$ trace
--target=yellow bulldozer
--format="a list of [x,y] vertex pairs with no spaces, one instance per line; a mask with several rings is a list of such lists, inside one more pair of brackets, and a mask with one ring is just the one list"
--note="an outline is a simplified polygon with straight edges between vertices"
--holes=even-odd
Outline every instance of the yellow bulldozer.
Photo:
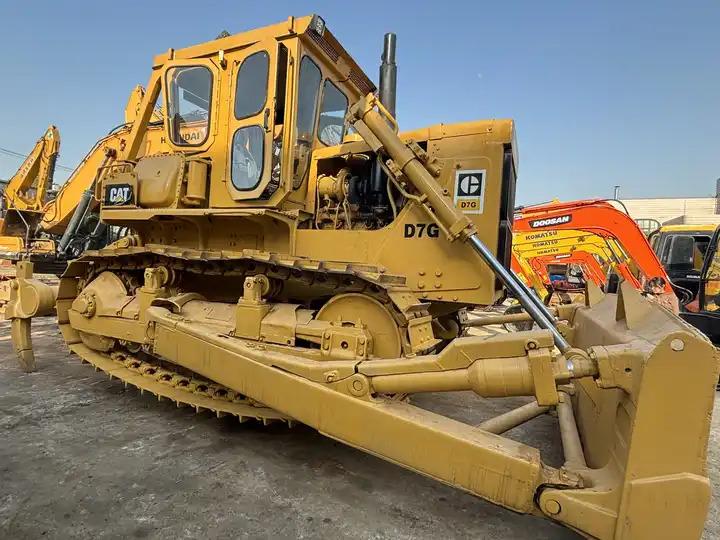
[[[510,271],[512,214],[518,160],[512,120],[470,121],[399,132],[394,116],[394,38],[387,36],[379,91],[318,16],[307,16],[181,49],[171,49],[155,57],[138,115],[116,160],[100,169],[95,194],[103,223],[132,231],[122,241],[84,253],[69,264],[56,289],[33,279],[32,264],[20,262],[8,310],[16,350],[26,367],[34,365],[30,318],[55,311],[65,343],[84,361],[122,381],[179,403],[240,418],[303,423],[330,437],[518,512],[543,516],[590,537],[608,539],[700,538],[710,499],[705,456],[719,364],[715,349],[700,333],[626,283],[607,296],[589,284],[584,303],[546,307]],[[412,393],[470,391],[484,397],[529,396],[530,404],[474,426],[414,406]],[[469,307],[492,305],[509,292],[517,298],[537,329],[505,334],[464,335]],[[566,461],[559,468],[544,464],[538,449],[500,435],[550,409],[556,411]],[[162,94],[165,108],[162,136],[169,149],[160,153],[142,152],[156,102]]]

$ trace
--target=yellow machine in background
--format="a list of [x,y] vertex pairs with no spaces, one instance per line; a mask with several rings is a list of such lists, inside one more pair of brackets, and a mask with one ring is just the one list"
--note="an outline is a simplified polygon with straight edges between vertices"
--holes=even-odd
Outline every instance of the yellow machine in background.
[[[387,38],[378,97],[372,83],[317,15],[284,22],[156,56],[139,113],[115,162],[100,169],[96,190],[103,222],[133,231],[120,241],[72,260],[56,289],[34,280],[30,263],[20,263],[7,315],[12,321],[14,347],[27,370],[35,367],[29,320],[55,309],[65,342],[80,358],[126,383],[180,403],[238,417],[302,422],[333,438],[513,510],[547,517],[591,537],[620,539],[699,538],[711,495],[704,461],[719,363],[714,348],[703,336],[623,282],[617,296],[589,288],[586,305],[545,306],[510,272],[510,239],[517,160],[512,120],[474,121],[398,133],[394,116],[394,40]],[[415,392],[470,391],[484,397],[531,396],[534,402],[474,427],[417,407],[404,397]],[[467,307],[494,304],[510,290],[540,330],[460,338]],[[543,463],[539,450],[499,435],[549,409],[556,409],[566,462],[558,468]],[[164,95],[163,153],[144,152],[156,101]]]
[[[0,226],[0,258],[15,262],[21,259],[33,260],[40,271],[62,273],[67,260],[78,255],[87,247],[99,247],[107,243],[108,229],[99,221],[94,193],[98,171],[112,162],[124,146],[145,91],[139,84],[131,93],[125,112],[125,123],[97,142],[74,170],[52,199],[46,201],[46,192],[51,185],[55,161],[59,151],[60,137],[57,128],[51,126],[44,137],[39,140],[34,149],[9,183],[4,194],[6,204],[5,219]],[[166,149],[161,140],[159,126],[150,126],[142,151],[150,153]],[[151,121],[162,123],[162,111],[155,109]]]
[[[124,229],[110,229],[98,219],[98,202],[95,198],[95,186],[99,171],[111,163],[123,148],[144,96],[144,88],[138,84],[132,91],[125,109],[125,123],[97,142],[74,170],[52,199],[47,200],[48,189],[52,184],[55,162],[59,152],[60,138],[58,129],[51,126],[10,181],[4,192],[2,199],[5,210],[0,225],[0,260],[9,265],[24,259],[33,262],[37,271],[44,274],[62,274],[69,260],[76,257],[86,249],[101,247],[123,235]],[[150,153],[168,149],[162,138],[162,108],[155,106],[141,152]],[[7,275],[0,275],[0,315],[11,297]]]
[[[0,221],[0,252],[15,252],[22,251],[24,243],[28,240],[42,218],[47,194],[52,185],[56,162],[60,149],[60,135],[58,129],[51,125],[37,142],[18,170],[8,182],[0,198],[2,217]],[[48,246],[38,246],[39,250],[46,251]]]
[[596,262],[594,270],[603,277],[607,274],[620,262],[627,264],[632,262],[619,244],[614,239],[605,238],[587,231],[569,229],[553,231],[553,237],[549,239],[540,237],[537,232],[513,232],[513,254],[518,267],[518,274],[531,286],[541,299],[545,300],[550,293],[547,286],[549,279],[544,268],[535,268],[532,264],[533,260],[547,256],[570,255],[576,252],[583,252],[592,256]]
[[648,238],[651,245],[674,284],[688,291],[686,303],[697,297],[699,290],[702,269],[706,253],[717,224],[692,225],[686,224],[682,225],[664,225],[650,234]]

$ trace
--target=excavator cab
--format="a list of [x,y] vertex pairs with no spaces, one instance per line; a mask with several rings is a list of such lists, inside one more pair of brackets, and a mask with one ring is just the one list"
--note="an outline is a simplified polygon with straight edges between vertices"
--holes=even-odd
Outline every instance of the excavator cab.
[[664,225],[650,234],[649,240],[672,282],[686,298],[685,304],[696,298],[699,292],[702,269],[708,247],[716,225]]
[[681,317],[703,332],[716,345],[720,344],[720,226],[714,231],[706,248],[698,282],[698,293],[694,301],[686,305],[686,309],[681,313]]

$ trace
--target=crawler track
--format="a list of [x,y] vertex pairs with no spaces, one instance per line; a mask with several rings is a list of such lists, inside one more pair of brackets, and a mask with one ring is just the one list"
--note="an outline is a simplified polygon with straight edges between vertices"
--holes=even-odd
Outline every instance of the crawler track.
[[129,294],[139,285],[144,268],[157,265],[167,266],[179,275],[187,276],[189,283],[198,276],[225,276],[240,284],[246,275],[263,274],[287,285],[289,289],[310,291],[309,296],[322,297],[345,292],[364,292],[392,307],[393,315],[401,326],[414,317],[427,315],[425,304],[413,302],[405,293],[404,280],[398,276],[386,275],[380,268],[364,265],[332,264],[254,251],[234,253],[171,249],[149,246],[144,248],[108,249],[88,252],[78,260],[71,262],[61,281],[57,303],[58,319],[67,346],[85,362],[130,386],[183,406],[190,406],[199,411],[210,411],[218,416],[232,415],[243,421],[254,419],[266,423],[282,421],[292,425],[292,419],[214,382],[142,352],[138,346],[129,350],[138,351],[117,350],[107,353],[96,351],[84,344],[70,324],[68,312],[73,301],[83,287],[104,270],[124,275]]
[[92,350],[81,344],[72,344],[70,349],[86,362],[109,375],[111,379],[117,379],[128,385],[135,387],[142,393],[149,392],[157,397],[159,401],[166,399],[172,401],[179,407],[190,406],[198,412],[209,411],[220,417],[230,415],[236,416],[241,423],[250,420],[261,421],[265,424],[282,421],[292,424],[292,419],[247,398],[227,388],[216,383],[174,370],[170,364],[142,359],[138,356],[118,352],[107,355]]

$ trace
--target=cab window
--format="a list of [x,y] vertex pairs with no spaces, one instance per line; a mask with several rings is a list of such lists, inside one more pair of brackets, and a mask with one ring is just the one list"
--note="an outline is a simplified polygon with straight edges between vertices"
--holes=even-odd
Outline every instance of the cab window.
[[265,104],[267,96],[267,91],[269,67],[269,57],[268,53],[264,51],[260,51],[246,58],[242,63],[238,71],[235,98],[235,116],[237,120],[256,115],[260,112]]
[[720,243],[718,243],[715,250],[710,254],[706,255],[712,257],[705,267],[702,286],[704,287],[704,300],[700,310],[710,311],[714,312],[720,310],[720,251],[717,249],[720,248]]
[[321,78],[321,73],[319,68],[309,57],[305,56],[301,62],[299,83],[298,100],[297,125],[298,138],[311,143],[313,137],[317,99]]
[[318,129],[320,142],[330,146],[340,144],[344,136],[345,126],[344,118],[348,107],[348,98],[331,82],[327,79],[324,84],[322,102],[320,112]]
[[693,269],[694,240],[692,236],[688,235],[673,235],[668,242],[669,247],[668,252],[668,256],[666,260],[666,266],[669,271],[689,271]]
[[662,240],[660,244],[660,260],[663,265],[667,264],[669,259],[671,244],[671,237],[666,236]]
[[297,111],[294,154],[294,174],[293,187],[297,188],[302,184],[309,164],[314,135],[318,96],[321,80],[321,72],[318,66],[308,57],[304,56],[301,62],[298,89]]
[[212,89],[212,72],[204,66],[188,66],[186,67],[175,67],[168,70],[167,76],[169,125],[171,139],[176,145],[189,146],[197,146],[202,144],[207,140],[210,114]]
[[233,135],[231,163],[231,180],[233,185],[237,190],[244,191],[251,190],[257,187],[262,177],[265,133],[262,127],[255,125],[239,128]]

